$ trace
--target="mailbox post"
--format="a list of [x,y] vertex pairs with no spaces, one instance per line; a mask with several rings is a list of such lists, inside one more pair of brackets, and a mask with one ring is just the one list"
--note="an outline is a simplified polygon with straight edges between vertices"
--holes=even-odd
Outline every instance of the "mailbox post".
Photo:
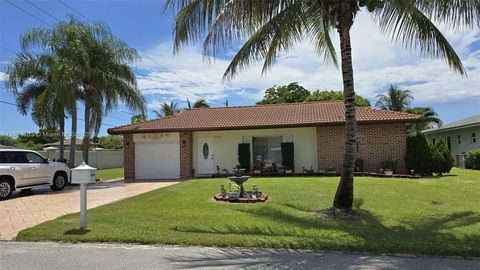
[[87,229],[87,185],[90,183],[95,183],[95,178],[97,169],[89,166],[84,162],[81,165],[75,168],[71,169],[71,184],[80,184],[80,229]]

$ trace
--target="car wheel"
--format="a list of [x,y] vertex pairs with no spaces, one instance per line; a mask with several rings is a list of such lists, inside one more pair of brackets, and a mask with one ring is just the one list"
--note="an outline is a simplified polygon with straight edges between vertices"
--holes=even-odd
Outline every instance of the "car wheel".
[[8,199],[11,195],[13,191],[13,184],[9,181],[5,179],[0,179],[0,200],[3,200]]
[[51,186],[51,189],[57,191],[62,190],[65,186],[67,183],[67,178],[65,174],[63,173],[56,173],[54,177],[53,182]]

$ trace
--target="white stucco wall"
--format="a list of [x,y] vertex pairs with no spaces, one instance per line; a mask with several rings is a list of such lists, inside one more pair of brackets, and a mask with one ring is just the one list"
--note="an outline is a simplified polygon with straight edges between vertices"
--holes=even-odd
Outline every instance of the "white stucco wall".
[[[426,134],[427,139],[431,142],[433,138],[437,141],[442,140],[446,143],[447,141],[447,137],[450,136],[451,144],[451,151],[453,158],[458,154],[462,154],[467,152],[471,150],[480,148],[480,126],[473,126],[475,127],[470,127],[448,130],[431,133]],[[472,142],[472,133],[476,133],[476,142]],[[461,137],[461,143],[458,142],[458,138],[459,134]]]
[[133,137],[134,142],[151,142],[155,141],[162,142],[169,142],[169,143],[173,142],[178,143],[179,141],[179,133],[177,132],[165,132],[163,133],[148,133],[134,134]]
[[316,148],[317,150],[316,127],[307,127],[305,128],[290,128],[268,129],[241,130],[221,131],[207,131],[193,132],[193,165],[197,173],[197,158],[199,149],[197,142],[199,138],[212,138],[214,146],[214,155],[215,165],[219,166],[220,170],[225,169],[231,172],[237,161],[238,144],[243,142],[244,137],[280,136],[291,136],[294,144],[294,152],[295,172],[301,172],[303,166],[310,170],[310,165],[317,172],[318,166]]

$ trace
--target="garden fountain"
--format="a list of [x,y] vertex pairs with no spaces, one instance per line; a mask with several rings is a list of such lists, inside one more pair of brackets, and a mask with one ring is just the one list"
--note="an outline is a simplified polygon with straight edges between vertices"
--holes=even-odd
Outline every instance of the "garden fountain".
[[240,192],[239,196],[240,198],[244,198],[245,196],[245,191],[243,185],[250,177],[250,176],[243,175],[245,171],[245,169],[240,168],[240,164],[238,162],[235,168],[234,167],[235,176],[228,177],[228,179],[236,184],[240,187]]
[[232,191],[232,185],[230,185],[230,192],[226,192],[224,185],[221,185],[221,192],[213,197],[216,201],[235,202],[247,202],[245,203],[254,202],[264,202],[267,200],[268,196],[259,191],[256,185],[253,186],[253,191],[245,191],[243,184],[251,177],[244,174],[246,169],[241,168],[241,166],[238,162],[234,170],[235,175],[227,178],[233,183],[236,188],[238,185],[238,191]]

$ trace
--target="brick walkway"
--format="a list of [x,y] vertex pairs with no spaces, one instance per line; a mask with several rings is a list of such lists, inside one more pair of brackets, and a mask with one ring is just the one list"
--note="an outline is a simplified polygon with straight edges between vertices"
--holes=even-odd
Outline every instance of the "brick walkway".
[[[80,212],[80,202],[79,187],[75,185],[71,186],[67,186],[62,192],[54,192],[47,188],[34,189],[29,192],[15,192],[10,200],[0,201],[0,240],[11,240],[22,230],[69,213]],[[88,208],[92,208],[130,197],[156,189],[176,184],[178,182],[153,182],[125,183],[121,181],[101,183],[92,184],[88,186]]]

